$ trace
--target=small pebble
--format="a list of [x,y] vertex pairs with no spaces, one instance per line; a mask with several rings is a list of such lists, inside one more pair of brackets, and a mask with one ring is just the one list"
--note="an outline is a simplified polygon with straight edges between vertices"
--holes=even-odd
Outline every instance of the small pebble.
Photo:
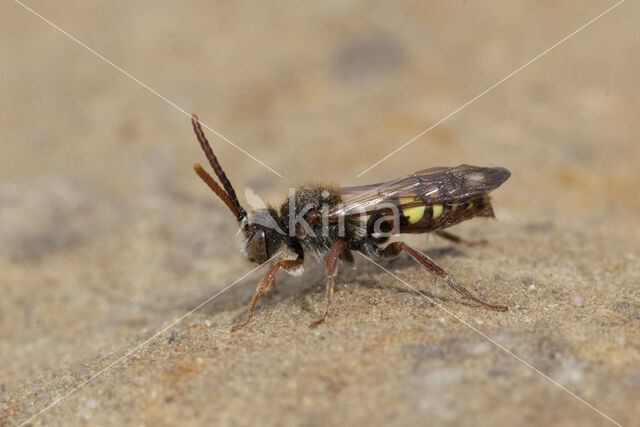
[[173,330],[170,335],[169,339],[168,340],[168,344],[171,344],[175,339],[179,337],[179,333],[177,330]]
[[581,296],[577,295],[573,295],[569,297],[569,301],[572,305],[576,305],[577,306],[582,304],[583,303],[583,299]]

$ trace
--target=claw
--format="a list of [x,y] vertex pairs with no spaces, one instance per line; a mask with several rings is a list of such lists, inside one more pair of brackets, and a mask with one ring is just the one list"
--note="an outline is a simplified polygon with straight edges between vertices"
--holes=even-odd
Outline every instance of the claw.
[[249,320],[246,321],[242,323],[238,324],[237,324],[233,326],[232,325],[231,332],[234,332],[238,330],[243,329],[249,322]]
[[328,316],[328,313],[324,313],[326,314],[320,319],[311,323],[309,327],[312,328],[314,328],[320,325],[321,324],[325,323]]

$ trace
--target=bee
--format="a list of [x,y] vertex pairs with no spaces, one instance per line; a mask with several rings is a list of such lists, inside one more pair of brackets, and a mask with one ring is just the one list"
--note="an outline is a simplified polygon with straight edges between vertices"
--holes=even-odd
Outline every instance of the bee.
[[248,213],[240,204],[236,194],[204,134],[197,115],[192,114],[192,123],[195,134],[220,184],[215,181],[198,163],[193,164],[195,172],[225,204],[237,219],[243,244],[243,252],[248,260],[259,264],[267,263],[273,256],[276,260],[259,283],[249,306],[246,321],[233,326],[232,330],[243,328],[250,322],[258,299],[273,285],[277,271],[282,269],[293,275],[301,275],[306,255],[326,264],[326,303],[324,315],[310,326],[316,326],[326,321],[328,317],[339,260],[352,264],[354,251],[371,258],[390,258],[405,252],[438,278],[442,279],[464,297],[486,308],[499,311],[507,311],[507,306],[490,304],[475,296],[457,282],[430,257],[400,241],[388,242],[391,237],[399,234],[432,232],[453,242],[474,244],[444,230],[449,227],[474,217],[495,217],[488,193],[498,187],[509,178],[511,172],[501,167],[481,167],[465,165],[450,168],[440,167],[427,169],[392,181],[369,185],[350,187],[340,187],[333,185],[303,185],[290,192],[289,199],[277,207],[265,206]]

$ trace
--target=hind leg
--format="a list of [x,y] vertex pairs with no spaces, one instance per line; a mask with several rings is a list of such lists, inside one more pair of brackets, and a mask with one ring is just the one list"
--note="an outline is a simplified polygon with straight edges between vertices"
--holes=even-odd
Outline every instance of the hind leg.
[[424,267],[436,276],[445,280],[449,286],[465,297],[487,308],[498,311],[507,311],[508,307],[501,305],[496,305],[488,303],[478,298],[472,294],[461,285],[456,282],[447,272],[428,256],[410,247],[402,242],[392,242],[384,248],[380,248],[378,252],[378,256],[383,257],[392,257],[396,256],[403,251],[407,253]]
[[473,246],[482,245],[487,243],[487,239],[470,240],[462,238],[452,233],[442,230],[435,230],[435,234],[440,237],[458,244],[462,244],[468,246]]

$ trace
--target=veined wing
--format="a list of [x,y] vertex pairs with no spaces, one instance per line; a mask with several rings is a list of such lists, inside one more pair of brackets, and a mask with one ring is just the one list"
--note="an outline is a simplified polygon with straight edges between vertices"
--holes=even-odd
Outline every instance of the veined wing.
[[402,178],[383,183],[361,186],[341,188],[342,200],[340,204],[331,207],[329,211],[329,219],[334,220],[340,217],[346,217],[362,215],[370,215],[389,211],[389,202],[400,208],[425,205],[464,203],[470,199],[479,197],[498,187],[509,178],[510,173],[507,169],[499,167],[490,168],[464,165],[451,168],[438,167],[423,170]]

